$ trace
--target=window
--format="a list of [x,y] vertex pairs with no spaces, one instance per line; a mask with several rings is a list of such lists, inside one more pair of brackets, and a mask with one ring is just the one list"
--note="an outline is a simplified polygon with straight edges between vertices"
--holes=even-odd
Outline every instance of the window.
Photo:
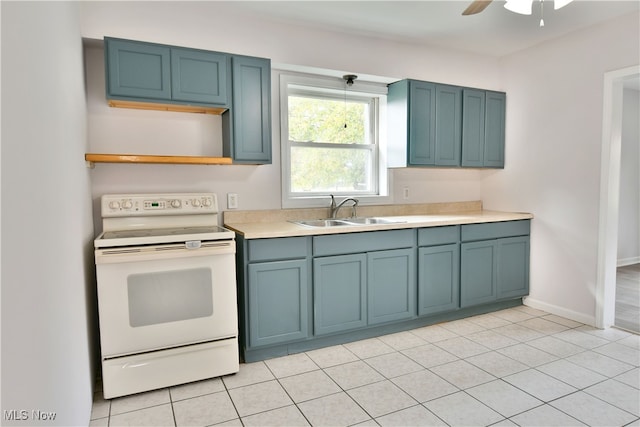
[[283,207],[322,205],[329,194],[362,198],[383,196],[387,195],[386,172],[381,147],[380,116],[386,105],[386,86],[360,82],[346,88],[343,79],[317,77],[281,75],[281,123],[282,141]]

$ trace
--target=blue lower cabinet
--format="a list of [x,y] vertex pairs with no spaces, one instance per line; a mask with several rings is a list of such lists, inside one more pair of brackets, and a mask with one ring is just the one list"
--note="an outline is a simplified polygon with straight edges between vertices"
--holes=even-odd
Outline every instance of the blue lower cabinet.
[[281,343],[307,338],[309,333],[308,322],[308,295],[310,284],[308,278],[308,262],[304,259],[249,264],[248,269],[249,313],[249,345],[253,347]]
[[459,243],[429,247],[422,247],[418,249],[418,315],[426,315],[459,309],[459,278],[460,254]]
[[529,236],[520,236],[516,237],[499,239],[497,242],[497,252],[498,256],[497,269],[498,273],[497,278],[497,295],[498,299],[523,296],[529,294]]
[[466,307],[495,301],[497,297],[497,259],[496,252],[497,246],[495,240],[461,243],[461,275],[460,279],[461,295],[461,307]]
[[368,325],[413,318],[416,313],[416,282],[415,249],[399,249],[393,250],[371,252],[367,254],[367,273],[368,278],[367,291]]
[[346,255],[322,257],[313,259],[314,307],[314,335],[320,335],[344,331],[360,327],[366,326],[367,322],[366,314],[366,265],[367,259],[366,254]]

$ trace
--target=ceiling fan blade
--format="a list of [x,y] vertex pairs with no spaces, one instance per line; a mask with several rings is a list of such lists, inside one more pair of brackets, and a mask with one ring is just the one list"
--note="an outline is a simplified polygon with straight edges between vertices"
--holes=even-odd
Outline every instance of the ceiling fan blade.
[[471,15],[479,13],[483,11],[492,1],[493,0],[474,0],[462,13],[462,15]]

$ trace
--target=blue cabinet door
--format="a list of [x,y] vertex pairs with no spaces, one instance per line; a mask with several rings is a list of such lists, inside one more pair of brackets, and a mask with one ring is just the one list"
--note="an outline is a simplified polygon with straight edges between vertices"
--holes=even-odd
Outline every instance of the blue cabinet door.
[[346,255],[314,258],[313,262],[314,306],[314,335],[320,335],[344,331],[360,327],[366,326],[367,322],[366,314],[366,254]]
[[169,47],[133,41],[105,38],[105,57],[107,74],[106,83],[107,97],[126,97],[146,99],[171,100],[171,89],[170,68],[171,60]]
[[461,272],[460,280],[461,294],[460,299],[462,308],[494,301],[497,297],[497,247],[496,240],[489,240],[461,244]]
[[504,168],[505,136],[506,93],[487,91],[485,105],[485,135],[484,158],[484,167]]
[[484,167],[485,127],[485,91],[470,89],[463,89],[463,110],[462,133],[462,166],[473,167]]
[[191,102],[211,104],[227,105],[228,101],[227,94],[227,82],[228,54],[180,48],[171,48],[171,65],[172,97],[173,101]]
[[436,94],[435,91],[436,85],[432,83],[416,81],[410,81],[409,98],[409,165],[435,165]]
[[418,269],[418,315],[426,315],[459,309],[459,292],[460,284],[459,277],[460,255],[459,244],[452,244],[419,248],[418,253],[419,264]]
[[308,337],[309,330],[308,326],[309,284],[307,261],[303,259],[249,264],[248,272],[249,305],[248,309],[249,333],[249,343],[251,347],[287,342]]
[[268,164],[272,162],[271,151],[271,93],[270,60],[266,59],[240,56],[232,56],[232,73],[233,89],[232,110],[223,116],[223,132],[224,136],[223,151],[224,155],[232,157],[235,163]]
[[497,298],[499,299],[523,296],[527,295],[529,291],[529,236],[521,236],[517,237],[505,238],[497,240],[497,253],[498,257],[497,268],[498,272],[497,279]]
[[442,166],[460,166],[462,135],[462,90],[460,87],[444,85],[436,85],[436,92],[435,121],[435,165]]
[[368,282],[367,289],[368,301],[367,305],[368,311],[368,325],[413,318],[416,313],[416,284],[415,249],[398,249],[383,251],[371,252],[367,254],[367,272]]

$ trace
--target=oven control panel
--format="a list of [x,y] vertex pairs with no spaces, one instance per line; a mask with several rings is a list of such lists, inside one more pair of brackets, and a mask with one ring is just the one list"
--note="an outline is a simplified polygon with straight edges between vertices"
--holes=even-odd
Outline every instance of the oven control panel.
[[202,214],[214,214],[218,212],[217,198],[215,193],[169,193],[165,194],[115,194],[103,195],[101,199],[101,209],[102,217],[169,215]]

